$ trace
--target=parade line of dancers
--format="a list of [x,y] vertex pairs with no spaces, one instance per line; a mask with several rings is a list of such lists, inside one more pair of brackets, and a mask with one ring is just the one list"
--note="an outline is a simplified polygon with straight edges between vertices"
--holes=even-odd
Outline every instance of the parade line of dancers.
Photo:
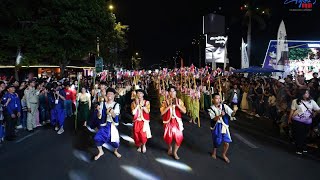
[[[195,122],[196,118],[199,118],[200,100],[200,92],[195,90],[191,93],[191,89],[183,88],[177,84],[171,85],[175,83],[170,82],[167,89],[161,88],[160,81],[153,79],[154,86],[159,92],[159,96],[160,110],[164,126],[164,133],[163,137],[165,142],[168,146],[168,155],[172,156],[177,160],[181,158],[177,154],[183,140],[183,127],[182,114],[188,113],[191,117],[190,122]],[[102,147],[105,143],[113,147],[115,156],[119,158],[122,156],[118,151],[120,144],[120,138],[117,126],[119,125],[120,105],[114,100],[117,92],[114,88],[108,88],[107,90],[103,84],[99,91],[94,95],[97,102],[94,103],[93,121],[95,125],[89,127],[98,129],[94,139],[99,152],[93,159],[98,160],[104,153]],[[232,110],[228,105],[222,103],[222,99],[220,94],[216,93],[211,96],[212,100],[212,105],[208,110],[211,120],[211,134],[213,142],[213,147],[212,158],[216,159],[216,151],[218,147],[223,144],[223,148],[222,157],[228,164],[230,161],[227,156],[227,152],[229,147],[229,143],[232,142],[229,127],[229,119],[234,116],[238,109],[235,105]],[[145,94],[146,92],[137,85],[133,84],[134,90],[131,97],[132,101],[131,106],[131,112],[133,116],[133,138],[138,152],[146,153],[147,149],[146,144],[148,140],[152,135],[149,124],[150,120],[150,102],[144,99]],[[189,98],[178,98],[183,97],[182,93],[189,93],[194,101],[193,104]],[[147,87],[151,80],[149,80],[145,85]],[[198,112],[193,112],[195,108]]]

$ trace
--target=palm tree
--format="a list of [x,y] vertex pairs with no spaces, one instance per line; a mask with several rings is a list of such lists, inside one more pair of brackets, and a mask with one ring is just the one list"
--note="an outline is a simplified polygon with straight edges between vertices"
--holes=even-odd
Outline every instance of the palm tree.
[[253,23],[258,26],[260,30],[264,30],[266,27],[266,23],[262,16],[263,14],[268,15],[269,15],[269,11],[265,10],[261,10],[261,9],[256,7],[254,3],[248,3],[241,7],[241,8],[244,12],[244,16],[242,24],[245,26],[247,26],[247,47],[248,59],[250,63],[251,55],[252,36],[252,27]]

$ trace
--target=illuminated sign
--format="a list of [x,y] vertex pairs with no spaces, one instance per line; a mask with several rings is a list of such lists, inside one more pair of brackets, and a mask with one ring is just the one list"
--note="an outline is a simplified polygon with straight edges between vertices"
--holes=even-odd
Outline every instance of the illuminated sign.
[[284,5],[294,4],[297,7],[294,9],[290,9],[290,11],[312,11],[312,9],[316,4],[317,0],[285,0],[284,3]]
[[308,44],[308,47],[311,48],[320,48],[320,44]]

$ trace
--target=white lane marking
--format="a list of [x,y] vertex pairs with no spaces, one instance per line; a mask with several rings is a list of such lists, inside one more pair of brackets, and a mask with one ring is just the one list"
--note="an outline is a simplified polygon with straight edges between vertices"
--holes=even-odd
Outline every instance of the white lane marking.
[[257,146],[252,143],[248,140],[243,137],[239,134],[237,133],[233,133],[233,137],[234,136],[241,141],[247,145],[252,148],[256,148],[254,149],[259,148]]
[[32,136],[38,133],[40,131],[35,131],[35,132],[24,137],[16,141],[16,143],[19,143]]

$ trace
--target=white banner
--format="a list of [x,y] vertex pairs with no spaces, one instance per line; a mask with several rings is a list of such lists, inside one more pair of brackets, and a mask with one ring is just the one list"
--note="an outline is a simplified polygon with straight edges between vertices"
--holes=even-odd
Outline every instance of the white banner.
[[246,49],[246,44],[244,42],[243,37],[242,39],[241,54],[241,69],[246,68],[250,67],[249,66],[249,62],[248,55]]
[[[273,68],[279,70],[285,70],[285,66],[288,66],[288,51],[287,36],[284,21],[282,20],[279,27],[278,31],[277,40],[277,50],[276,57],[277,55],[276,62],[277,62],[274,66]],[[276,76],[283,76],[283,74],[281,73],[276,73]]]

